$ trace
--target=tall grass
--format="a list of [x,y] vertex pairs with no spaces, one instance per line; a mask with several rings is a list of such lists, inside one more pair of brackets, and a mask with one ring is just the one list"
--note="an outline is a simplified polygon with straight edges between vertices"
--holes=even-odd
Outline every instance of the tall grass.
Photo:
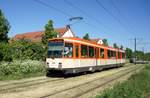
[[102,95],[98,95],[94,98],[150,98],[150,65],[147,65],[145,68],[138,73],[133,75],[126,81],[122,83],[120,83],[116,85],[111,89],[108,89],[104,91]]
[[40,61],[32,60],[27,60],[21,61],[17,60],[9,63],[7,62],[1,62],[0,65],[0,80],[16,79],[20,79],[21,78],[35,76],[44,75],[45,73],[45,66],[44,62]]

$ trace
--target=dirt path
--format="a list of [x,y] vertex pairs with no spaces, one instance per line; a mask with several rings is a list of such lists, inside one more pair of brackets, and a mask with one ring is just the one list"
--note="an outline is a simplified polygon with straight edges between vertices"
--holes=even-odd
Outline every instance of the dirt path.
[[[133,69],[134,68],[139,66],[141,65],[134,66],[136,65],[131,65],[133,66],[127,66],[119,68],[113,69],[108,70],[91,74],[83,75],[74,77],[66,78],[56,78],[48,77],[50,78],[43,77],[39,77],[35,78],[25,79],[17,81],[10,81],[0,82],[0,98],[37,98],[41,97],[58,98],[63,96],[65,98],[70,98],[79,94],[82,92],[85,92],[94,87],[101,84],[101,83],[106,81],[109,77],[107,76],[113,76],[115,77],[114,73],[121,73],[125,70]],[[87,94],[84,94],[79,97],[85,96],[82,98],[87,97],[91,97],[92,93],[87,92]],[[91,90],[94,91],[94,90],[95,89]],[[96,89],[98,89],[97,87]]]

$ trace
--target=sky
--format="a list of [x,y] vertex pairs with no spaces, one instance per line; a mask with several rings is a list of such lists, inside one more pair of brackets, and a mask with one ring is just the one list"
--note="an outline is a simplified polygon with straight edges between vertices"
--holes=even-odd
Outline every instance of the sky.
[[[145,51],[146,52],[150,52],[150,16],[150,0],[0,0],[0,8],[9,22],[11,26],[11,28],[8,34],[9,37],[13,37],[17,34],[28,32],[45,30],[44,29],[45,24],[51,19],[54,23],[54,28],[58,28],[63,27],[68,24],[72,24],[71,27],[76,36],[81,37],[85,35],[85,33],[89,33],[90,37],[93,38],[99,38],[104,39],[105,37],[108,41],[109,45],[113,46],[112,45],[113,43],[117,43],[119,45],[123,45],[124,47],[128,47],[132,49],[134,49],[134,38],[137,38],[137,50],[142,50],[143,46]],[[84,19],[80,20],[76,20],[70,21],[68,20],[72,17],[81,17]]]

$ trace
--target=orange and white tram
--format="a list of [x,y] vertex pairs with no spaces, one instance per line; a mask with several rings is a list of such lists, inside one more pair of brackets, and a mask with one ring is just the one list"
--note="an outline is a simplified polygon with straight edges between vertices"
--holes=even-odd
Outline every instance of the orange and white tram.
[[79,38],[53,38],[55,39],[50,39],[48,43],[48,57],[46,58],[47,68],[48,71],[60,71],[64,73],[64,74],[77,73],[87,71],[92,71],[101,70],[104,68],[114,67],[119,66],[125,63],[125,51],[118,49],[113,48],[111,47],[107,47],[96,43],[96,42],[84,40]]

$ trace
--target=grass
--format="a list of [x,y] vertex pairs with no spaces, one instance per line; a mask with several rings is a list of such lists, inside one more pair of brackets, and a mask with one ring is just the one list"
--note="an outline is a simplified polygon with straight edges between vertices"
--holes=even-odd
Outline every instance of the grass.
[[150,98],[150,65],[148,65],[138,73],[133,75],[126,81],[122,83],[119,83],[114,86],[112,87],[114,88],[108,89],[107,89],[100,95],[98,95],[94,98]]
[[14,61],[9,63],[7,62],[1,62],[0,65],[0,80],[12,80],[26,78],[30,77],[34,77],[38,76],[45,75],[45,66],[44,62],[40,61],[30,60],[25,60],[23,61]]

